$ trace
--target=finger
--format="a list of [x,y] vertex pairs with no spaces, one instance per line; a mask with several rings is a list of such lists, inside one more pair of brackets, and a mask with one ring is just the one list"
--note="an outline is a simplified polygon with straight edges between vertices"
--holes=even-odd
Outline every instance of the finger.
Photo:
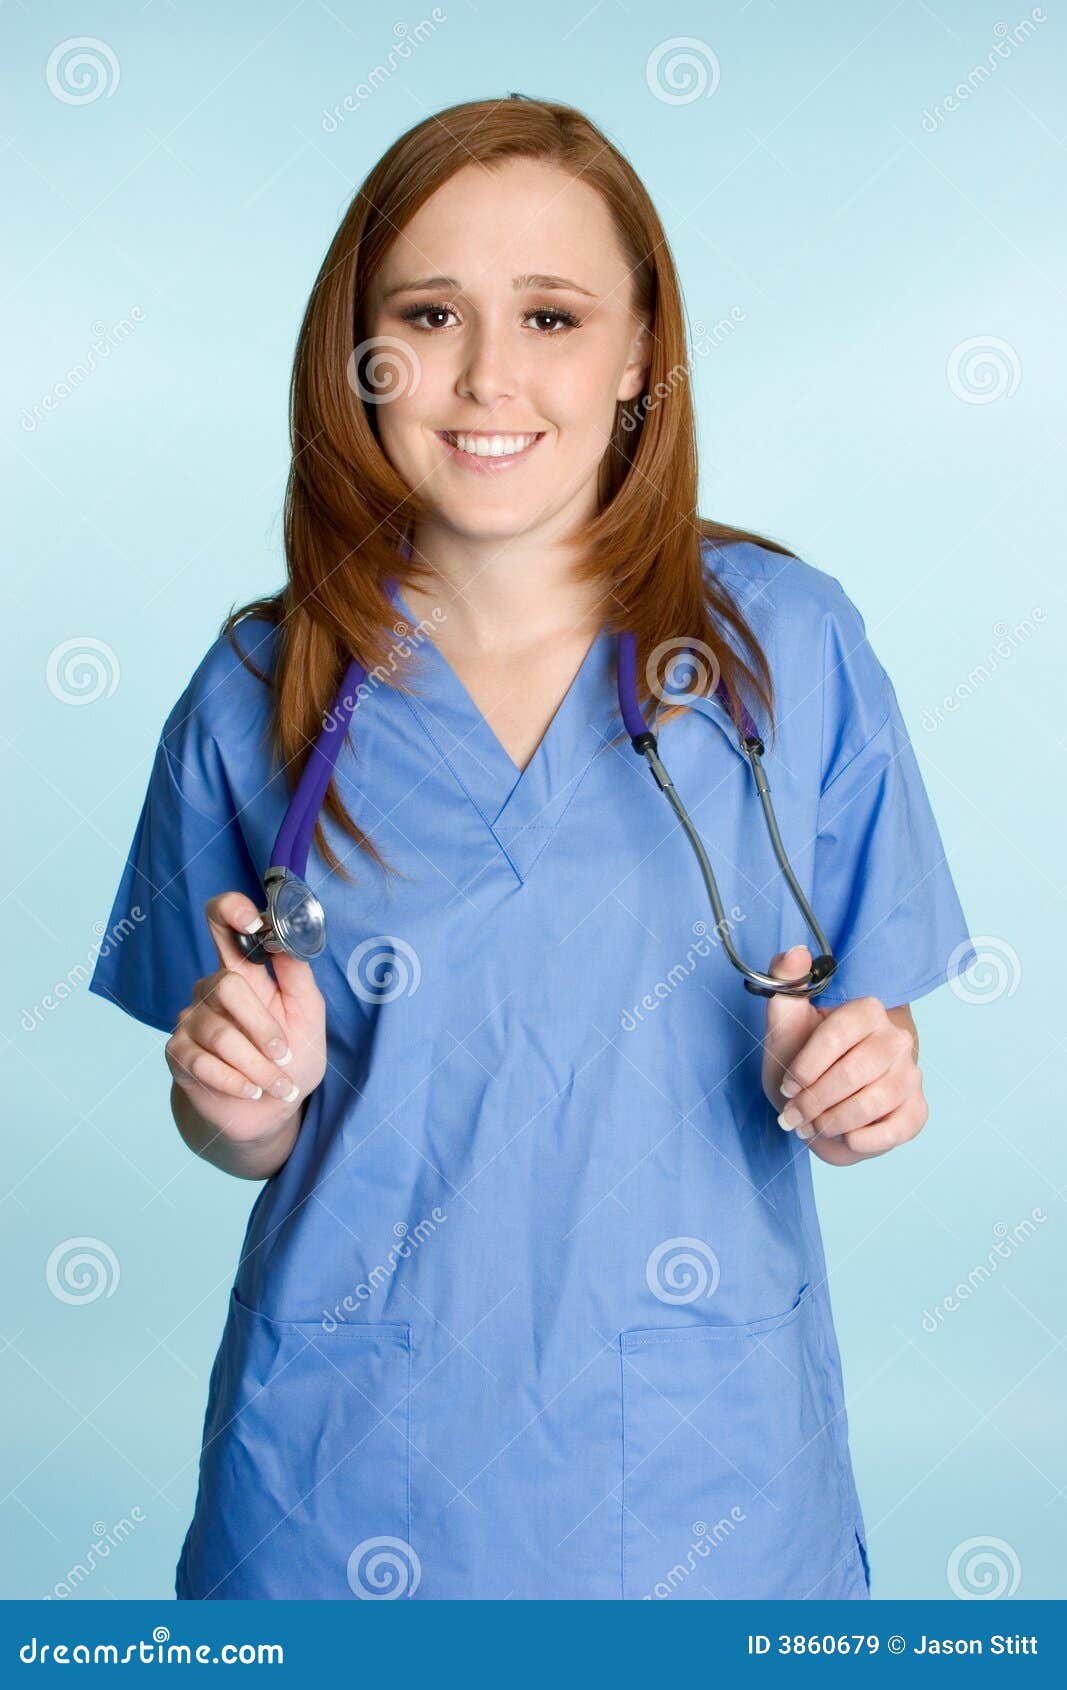
[[260,913],[252,899],[240,892],[229,891],[216,895],[205,902],[204,910],[221,966],[232,968],[242,964],[246,967],[261,968],[259,964],[248,964],[234,937],[235,931],[251,933],[259,930],[263,923]]
[[298,1094],[289,1075],[259,1051],[254,1043],[227,1016],[219,1014],[205,1003],[198,1006],[183,1025],[183,1031],[196,1044],[242,1074],[246,1078],[272,1096],[284,1101],[294,1101]]
[[911,1065],[902,1062],[893,1065],[873,1081],[825,1111],[813,1115],[796,1126],[797,1135],[806,1140],[818,1135],[824,1138],[844,1136],[878,1122],[921,1092],[921,1082]]
[[237,1028],[248,1036],[262,1053],[281,1068],[293,1061],[286,1028],[264,1005],[246,975],[224,968],[198,984],[201,988],[197,1001],[208,1003],[218,1013],[228,1016]]
[[[800,1127],[801,1122],[823,1124],[825,1119],[841,1106],[887,1076],[898,1065],[903,1073],[904,1052],[891,1027],[887,1032],[871,1034],[849,1049],[810,1086],[793,1095],[782,1112],[788,1126]],[[877,1119],[900,1100],[898,1096],[888,1096],[884,1107],[877,1110],[867,1119]],[[851,1125],[865,1124],[857,1119]]]
[[263,1094],[263,1089],[253,1083],[243,1074],[197,1044],[183,1031],[174,1034],[165,1047],[165,1054],[171,1074],[180,1085],[190,1081],[211,1091],[236,1098],[259,1099]]
[[851,1151],[843,1139],[820,1139],[816,1137],[807,1142],[813,1157],[818,1155],[818,1160],[830,1164],[830,1168],[852,1168],[857,1161],[870,1161],[866,1156],[857,1156],[856,1151]]
[[321,996],[311,964],[307,961],[285,952],[270,955],[277,987],[287,1007],[294,1007],[306,1014],[310,1014]]
[[813,1085],[830,1066],[862,1039],[876,1031],[881,1031],[886,1023],[886,1012],[879,1000],[869,997],[856,999],[830,1009],[788,1065],[787,1080],[782,1089],[785,1095],[792,1097]]
[[832,1166],[851,1166],[874,1157],[865,1156],[850,1149],[844,1140],[831,1138],[823,1139],[816,1137],[809,1142],[808,1148],[818,1159]]
[[864,1156],[878,1155],[914,1139],[922,1129],[928,1117],[928,1108],[921,1095],[917,1098],[910,1098],[884,1118],[847,1134],[833,1142],[844,1145],[854,1152]]

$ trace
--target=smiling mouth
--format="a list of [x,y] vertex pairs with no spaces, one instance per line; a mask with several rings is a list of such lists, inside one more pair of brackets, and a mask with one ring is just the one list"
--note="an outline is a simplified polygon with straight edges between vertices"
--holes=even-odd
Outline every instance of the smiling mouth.
[[515,462],[529,452],[543,436],[543,432],[519,432],[437,431],[439,437],[458,455],[479,462]]

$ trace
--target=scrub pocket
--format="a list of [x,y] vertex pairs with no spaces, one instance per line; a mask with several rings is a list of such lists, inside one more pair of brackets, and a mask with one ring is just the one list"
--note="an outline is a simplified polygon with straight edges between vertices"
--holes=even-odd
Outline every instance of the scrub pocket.
[[848,1456],[843,1422],[836,1411],[810,1286],[803,1286],[792,1308],[745,1325],[699,1324],[621,1333],[623,1456],[622,1509],[622,1578],[624,1598],[693,1599],[836,1599],[866,1593],[848,1494]]
[[211,1375],[196,1509],[178,1566],[177,1595],[195,1599],[347,1599],[412,1594],[419,1565],[410,1544],[409,1448],[410,1328],[406,1323],[340,1322],[332,1332],[319,1321],[280,1321],[248,1308],[233,1291],[222,1343]]

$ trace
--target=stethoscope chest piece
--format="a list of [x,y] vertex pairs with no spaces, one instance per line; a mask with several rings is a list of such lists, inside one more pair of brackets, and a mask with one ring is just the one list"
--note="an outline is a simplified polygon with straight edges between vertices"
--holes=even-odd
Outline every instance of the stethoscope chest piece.
[[283,951],[307,961],[320,954],[326,944],[326,917],[322,904],[302,879],[290,870],[271,866],[265,875],[266,907],[262,913],[263,927],[255,933],[240,933],[236,935],[238,946],[245,958],[254,962],[264,962],[268,954]]

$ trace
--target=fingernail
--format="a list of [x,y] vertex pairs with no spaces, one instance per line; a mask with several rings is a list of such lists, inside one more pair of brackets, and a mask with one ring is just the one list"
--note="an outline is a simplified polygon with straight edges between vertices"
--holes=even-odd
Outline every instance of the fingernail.
[[257,914],[254,920],[245,926],[243,931],[247,933],[252,934],[260,930],[263,925],[263,919]]
[[805,1141],[809,1141],[815,1134],[815,1129],[813,1125],[809,1123],[803,1123],[797,1127],[797,1137]]
[[273,1038],[268,1043],[267,1049],[268,1053],[278,1065],[283,1066],[288,1065],[292,1059],[291,1049],[281,1039]]
[[790,1131],[797,1127],[802,1122],[803,1117],[799,1109],[794,1106],[789,1106],[777,1117],[778,1123],[783,1130]]
[[271,1084],[270,1089],[272,1095],[282,1101],[294,1101],[299,1094],[299,1088],[291,1083],[288,1086],[284,1079],[280,1079]]
[[251,1099],[258,1099],[263,1095],[261,1087],[248,1083],[243,1087],[242,1096]]
[[781,1080],[779,1088],[783,1096],[790,1098],[802,1089],[799,1083],[790,1078],[786,1077]]

